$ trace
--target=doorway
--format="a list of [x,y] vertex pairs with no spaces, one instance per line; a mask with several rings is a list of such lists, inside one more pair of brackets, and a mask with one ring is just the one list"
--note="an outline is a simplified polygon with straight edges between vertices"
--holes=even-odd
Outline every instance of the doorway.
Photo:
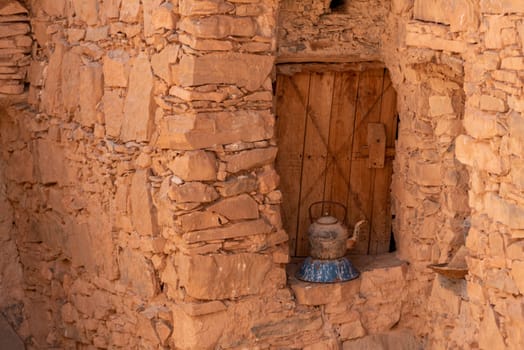
[[357,254],[377,254],[390,251],[391,235],[391,211],[390,188],[397,126],[396,97],[388,72],[381,64],[365,64],[307,64],[279,66],[276,87],[277,100],[276,109],[279,150],[276,166],[281,178],[281,189],[283,194],[282,217],[284,226],[290,237],[290,255],[295,256],[307,256],[309,252],[307,230],[310,223],[308,210],[311,204],[318,201],[336,201],[347,207],[346,223],[351,229],[360,219],[368,220],[367,229],[363,230],[352,253]]

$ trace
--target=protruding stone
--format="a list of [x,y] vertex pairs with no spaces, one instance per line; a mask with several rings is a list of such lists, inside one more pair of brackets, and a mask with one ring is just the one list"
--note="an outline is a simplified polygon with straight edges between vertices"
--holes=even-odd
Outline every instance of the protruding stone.
[[205,300],[227,299],[256,294],[262,289],[267,275],[271,269],[272,263],[270,256],[258,254],[241,253],[232,255],[218,255],[218,254],[203,256],[199,255],[189,256],[178,256],[176,260],[180,275],[180,285],[184,287],[188,295],[194,298]]
[[186,233],[183,237],[187,243],[193,243],[205,241],[219,240],[223,239],[234,238],[252,235],[263,234],[271,232],[272,228],[264,219],[245,221],[223,227],[191,232]]
[[216,213],[208,211],[197,211],[178,217],[178,219],[180,226],[183,231],[193,231],[202,230],[215,227],[218,227],[229,222],[226,218]]
[[213,201],[219,197],[218,193],[217,193],[213,187],[199,182],[191,182],[180,185],[173,185],[170,190],[168,194],[170,199],[178,203],[188,203],[193,202],[202,203],[209,202]]
[[216,180],[217,174],[217,162],[214,153],[199,150],[197,151],[189,151],[180,156],[177,157],[167,166],[174,172],[172,173],[185,181],[211,181]]
[[255,191],[257,187],[257,179],[251,176],[242,175],[242,176],[235,177],[225,182],[216,183],[215,186],[221,195],[221,196],[226,197],[234,196],[243,193],[249,193]]
[[161,123],[157,142],[157,146],[161,148],[171,148],[188,150],[206,148],[214,146],[233,143],[241,141],[248,142],[257,141],[271,138],[273,134],[274,117],[269,112],[253,111],[248,111],[205,113],[201,113],[194,115],[178,115],[164,118]]
[[222,39],[230,36],[241,37],[253,37],[256,33],[255,23],[251,17],[216,16],[210,16],[208,17],[201,17],[195,18],[187,17],[179,23],[180,29],[194,36],[207,39]]
[[234,197],[227,198],[220,201],[207,208],[207,210],[220,214],[231,220],[252,219],[256,219],[259,217],[258,208],[258,204],[252,197],[247,194],[241,194],[241,195]]
[[277,151],[277,147],[270,147],[268,148],[256,149],[252,150],[244,151],[237,154],[225,156],[224,160],[227,164],[226,169],[228,172],[235,173],[243,170],[247,170],[259,167],[265,165],[273,163],[276,157]]
[[148,141],[151,133],[154,105],[152,96],[153,90],[153,77],[147,56],[143,52],[133,60],[133,62],[129,78],[129,89],[125,100],[124,109],[124,119],[121,131],[121,138],[125,141]]
[[258,89],[269,75],[273,67],[274,57],[261,55],[234,53],[213,53],[198,57],[186,55],[181,58],[179,65],[173,66],[172,73],[173,81],[177,84],[183,86],[194,86],[206,84],[234,84],[245,88],[250,91]]

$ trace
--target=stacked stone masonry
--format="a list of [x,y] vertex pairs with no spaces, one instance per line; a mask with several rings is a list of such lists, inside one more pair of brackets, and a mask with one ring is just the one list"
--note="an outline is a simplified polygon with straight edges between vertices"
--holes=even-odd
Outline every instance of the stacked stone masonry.
[[30,56],[32,44],[32,39],[30,35],[30,29],[28,13],[27,9],[19,3],[15,1],[0,1],[0,96],[11,95],[18,95],[24,93],[24,84],[26,80],[26,75],[30,61]]
[[[524,341],[524,169],[524,94],[524,6],[521,0],[390,0],[354,0],[331,9],[329,1],[215,0],[43,0],[16,1],[0,0],[0,241],[0,313],[30,349],[64,348],[159,349],[388,349],[401,343],[403,349],[520,349]],[[354,258],[363,276],[344,284],[316,285],[295,281],[280,213],[279,176],[274,168],[280,142],[274,137],[273,86],[276,62],[334,62],[382,61],[389,70],[398,96],[399,129],[392,186],[396,252],[382,256]],[[463,281],[437,276],[426,265],[447,262],[464,246],[469,273]],[[24,97],[13,103],[12,94]]]

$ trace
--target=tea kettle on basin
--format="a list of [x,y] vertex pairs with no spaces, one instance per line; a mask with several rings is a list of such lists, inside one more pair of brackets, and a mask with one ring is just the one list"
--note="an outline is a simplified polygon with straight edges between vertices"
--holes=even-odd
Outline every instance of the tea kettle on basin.
[[[328,201],[319,201],[311,204],[309,208],[309,215],[311,223],[308,229],[308,237],[310,245],[310,256],[305,260],[297,274],[298,278],[305,281],[326,283],[343,281],[347,281],[358,277],[360,273],[358,271],[345,256],[348,249],[352,249],[355,246],[362,228],[368,221],[362,220],[356,223],[351,237],[349,237],[348,228],[344,223],[347,215],[347,208],[342,204],[338,202]],[[341,221],[335,216],[327,211],[319,217],[314,218],[313,213],[313,208],[320,205],[324,206],[337,207],[343,209],[343,218]]]

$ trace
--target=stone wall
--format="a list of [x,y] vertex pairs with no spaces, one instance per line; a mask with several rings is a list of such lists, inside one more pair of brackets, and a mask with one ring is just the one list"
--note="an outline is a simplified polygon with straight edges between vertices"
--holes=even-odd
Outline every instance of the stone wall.
[[[401,120],[398,146],[410,155],[397,158],[397,170],[392,192],[396,203],[396,235],[400,240],[399,253],[411,262],[427,263],[448,261],[456,248],[466,244],[469,273],[465,280],[454,281],[443,277],[434,278],[429,290],[419,270],[411,286],[415,292],[417,284],[430,292],[425,313],[423,305],[413,308],[417,320],[424,313],[427,348],[518,348],[522,341],[522,290],[518,287],[522,281],[518,264],[524,259],[519,233],[523,206],[519,193],[518,166],[522,148],[519,144],[522,131],[516,127],[522,111],[517,104],[522,97],[521,62],[523,46],[521,26],[524,10],[520,1],[443,1],[428,3],[421,1],[393,1],[393,13],[389,26],[395,29],[384,47],[385,60],[393,72],[401,99],[413,106],[414,114],[400,112]],[[428,189],[440,198],[416,195]],[[436,155],[442,165],[430,165]],[[431,90],[421,94],[420,88],[424,89],[429,86]],[[405,133],[407,121],[412,131]],[[435,242],[425,247],[419,244]],[[434,149],[427,152],[427,145]]]
[[27,69],[30,61],[30,54],[32,43],[32,38],[28,35],[30,30],[28,12],[26,8],[16,1],[4,0],[0,2],[0,97],[12,95],[18,95],[23,93]]
[[[235,0],[168,1],[154,0],[34,0],[29,3],[33,45],[28,77],[30,84],[27,103],[10,106],[0,117],[0,193],[2,250],[12,263],[0,258],[0,276],[13,282],[0,303],[1,311],[31,348],[104,348],[257,349],[282,348],[299,349],[378,348],[401,342],[406,349],[418,347],[414,334],[425,338],[425,348],[517,348],[522,341],[522,268],[524,257],[522,241],[522,125],[523,11],[520,1],[433,1],[430,7],[420,0],[352,1],[332,12],[328,2]],[[386,63],[398,94],[400,122],[392,192],[397,256],[372,257],[358,262],[363,277],[346,284],[316,286],[295,281],[280,217],[279,177],[273,167],[279,142],[273,136],[273,82],[275,61],[347,61],[380,60]],[[429,263],[446,262],[463,246],[467,247],[469,274],[465,280],[451,281],[426,268]]]
[[380,51],[381,37],[386,27],[385,23],[389,7],[389,1],[377,0],[364,0],[340,1],[341,5],[336,9],[331,9],[329,0],[314,1],[310,0],[282,0],[279,9],[278,46],[277,59],[284,62],[339,61],[345,62],[352,61],[368,61],[381,60]]

